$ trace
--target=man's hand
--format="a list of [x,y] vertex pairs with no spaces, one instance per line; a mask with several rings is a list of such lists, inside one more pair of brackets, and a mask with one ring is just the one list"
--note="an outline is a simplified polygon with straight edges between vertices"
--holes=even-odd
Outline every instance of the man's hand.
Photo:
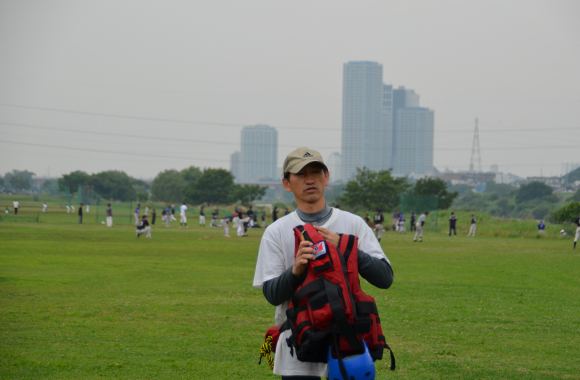
[[319,226],[314,226],[314,227],[320,234],[325,240],[333,245],[338,249],[338,248],[340,237],[339,235],[324,228]]
[[307,267],[309,260],[313,260],[314,258],[313,254],[315,253],[314,249],[309,247],[313,244],[308,241],[302,241],[299,246],[298,251],[296,255],[295,262],[292,268],[292,273],[297,276],[301,276]]

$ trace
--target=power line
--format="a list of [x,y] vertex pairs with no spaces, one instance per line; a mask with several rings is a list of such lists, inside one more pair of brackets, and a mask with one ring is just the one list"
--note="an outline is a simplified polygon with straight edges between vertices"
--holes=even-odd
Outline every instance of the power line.
[[[242,127],[251,126],[248,124],[242,124],[200,121],[180,119],[154,118],[150,117],[103,113],[71,110],[44,107],[40,107],[21,105],[6,103],[0,103],[0,106],[29,109],[84,115],[134,120],[138,120],[184,124],[208,125],[226,127],[234,127],[238,128]],[[549,128],[533,129],[529,128],[521,129],[484,129],[479,132],[486,133],[537,132],[566,131],[580,130],[580,127],[570,127],[566,128]],[[277,126],[267,125],[277,129],[306,130],[310,131],[315,130],[337,132],[338,128],[319,128],[307,127],[285,126]],[[434,133],[473,133],[469,130],[455,130],[435,129]]]

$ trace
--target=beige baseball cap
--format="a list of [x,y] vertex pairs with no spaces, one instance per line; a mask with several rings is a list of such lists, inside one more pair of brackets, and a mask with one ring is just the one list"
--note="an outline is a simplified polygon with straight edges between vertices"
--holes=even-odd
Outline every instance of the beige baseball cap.
[[307,165],[311,163],[316,162],[320,163],[328,170],[321,155],[318,151],[306,147],[302,147],[295,150],[288,155],[285,160],[283,166],[283,176],[287,173],[291,173],[295,174],[299,172]]

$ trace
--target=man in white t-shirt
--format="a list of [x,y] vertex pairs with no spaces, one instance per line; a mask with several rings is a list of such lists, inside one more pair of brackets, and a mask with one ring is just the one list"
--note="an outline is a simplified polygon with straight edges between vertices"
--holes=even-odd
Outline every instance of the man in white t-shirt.
[[[295,257],[295,241],[293,227],[307,223],[311,223],[328,243],[338,246],[339,233],[350,234],[358,236],[359,273],[372,284],[381,288],[387,288],[392,284],[393,274],[390,264],[372,230],[359,216],[326,205],[324,191],[329,181],[329,173],[320,154],[316,151],[306,148],[299,148],[288,155],[283,166],[284,175],[283,184],[287,192],[293,192],[297,206],[295,211],[277,220],[266,229],[261,240],[253,284],[255,288],[262,289],[267,301],[276,306],[275,324],[280,327],[286,320],[286,312],[291,298],[300,283],[300,276],[307,270],[308,262],[314,258],[310,241],[301,242]],[[327,377],[327,364],[317,362],[300,362],[288,347],[286,339],[291,335],[290,329],[282,332],[277,344],[274,366],[274,374],[281,375],[283,379],[307,379]]]
[[186,213],[187,207],[185,203],[184,201],[180,207],[180,228],[186,227],[184,228],[189,228],[187,225],[187,218]]
[[47,203],[43,203],[43,208],[42,212],[45,213],[47,212],[47,207],[48,207]]
[[476,219],[474,215],[475,214],[471,214],[471,223],[470,230],[467,236],[471,236],[475,237],[476,227]]
[[19,202],[15,199],[13,203],[14,213],[16,215],[18,214],[19,204]]
[[418,241],[417,240],[417,237],[419,237],[419,242],[422,242],[423,230],[424,225],[426,221],[426,217],[430,214],[427,210],[426,212],[421,215],[417,220],[415,227],[416,227],[416,233],[414,237],[414,242]]

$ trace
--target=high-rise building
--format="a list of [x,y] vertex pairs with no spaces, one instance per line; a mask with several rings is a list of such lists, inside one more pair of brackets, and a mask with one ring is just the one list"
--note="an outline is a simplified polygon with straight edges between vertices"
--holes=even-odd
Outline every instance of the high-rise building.
[[394,175],[407,176],[412,173],[416,176],[421,176],[433,172],[433,152],[434,130],[434,115],[433,111],[426,108],[416,107],[403,107],[395,110],[396,117],[395,134],[393,145],[394,157],[394,166],[393,171]]
[[[385,156],[390,157],[390,143],[385,146],[386,142],[390,141],[390,131],[387,130],[389,125],[385,118],[385,113],[383,108],[384,88],[382,80],[382,65],[375,62],[350,62],[343,65],[343,103],[342,126],[342,179],[347,180],[353,178],[357,168],[367,167],[373,170],[380,170],[389,166],[391,162],[386,162]],[[386,149],[389,154],[385,154]]]
[[277,152],[278,134],[275,128],[265,125],[256,125],[254,126],[247,126],[242,129],[241,136],[241,179],[239,182],[253,183],[263,181],[274,180],[280,176],[277,172]]
[[236,182],[239,182],[242,178],[242,168],[241,164],[242,160],[241,158],[241,154],[239,151],[235,151],[235,152],[231,154],[230,163],[230,170],[234,177]]
[[326,165],[329,171],[330,175],[330,182],[335,183],[340,182],[342,178],[342,158],[340,152],[332,152],[329,156],[326,162]]

